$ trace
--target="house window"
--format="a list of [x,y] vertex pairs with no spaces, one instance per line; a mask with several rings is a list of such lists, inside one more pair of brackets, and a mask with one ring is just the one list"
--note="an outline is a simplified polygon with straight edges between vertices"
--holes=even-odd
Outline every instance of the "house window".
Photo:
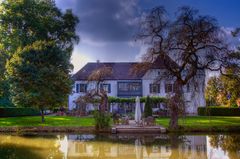
[[125,91],[123,92],[130,91],[134,91],[132,92],[141,91],[141,83],[133,82],[131,83],[119,83],[118,87],[119,91]]
[[160,84],[150,84],[149,89],[150,87],[150,93],[160,93]]
[[140,91],[141,89],[141,84],[139,83],[129,83],[129,91]]
[[82,92],[80,93],[85,92],[87,91],[87,84],[76,84],[76,92],[78,93]]
[[100,87],[100,89],[102,89],[106,92],[111,93],[111,85],[109,84],[101,84]]
[[128,91],[128,83],[119,83],[118,88],[119,86],[119,91]]
[[173,92],[173,84],[165,84],[165,93],[169,93]]
[[124,82],[118,82],[118,86],[117,90],[118,96],[124,97],[123,96],[127,97],[134,96],[142,96],[142,83],[140,82],[128,82],[122,81]]

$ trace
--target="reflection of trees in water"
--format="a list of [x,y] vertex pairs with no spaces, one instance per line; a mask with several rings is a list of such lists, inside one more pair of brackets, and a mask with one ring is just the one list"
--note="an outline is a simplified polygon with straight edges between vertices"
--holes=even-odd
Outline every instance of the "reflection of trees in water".
[[180,144],[180,143],[184,142],[184,138],[180,138],[180,137],[174,134],[170,135],[172,134],[169,135],[170,139],[171,149],[172,150],[171,157],[170,155],[169,159],[178,159],[179,157],[179,153],[178,148]]
[[3,144],[5,145],[0,144],[0,153],[1,159],[17,159],[15,158],[22,159],[31,158],[40,159],[41,157],[40,155],[33,151],[36,151],[31,149],[33,148],[30,147],[27,147],[19,145],[11,144]]
[[214,148],[221,148],[223,151],[228,153],[228,157],[231,159],[235,159],[240,158],[240,135],[210,135],[209,137],[211,146]]
[[55,135],[54,138],[49,137],[45,138],[41,138],[32,136],[25,136],[27,137],[20,136],[16,136],[0,135],[0,158],[3,159],[46,159],[51,158],[58,159],[63,158],[63,154],[59,151],[59,146],[57,143],[57,138]]

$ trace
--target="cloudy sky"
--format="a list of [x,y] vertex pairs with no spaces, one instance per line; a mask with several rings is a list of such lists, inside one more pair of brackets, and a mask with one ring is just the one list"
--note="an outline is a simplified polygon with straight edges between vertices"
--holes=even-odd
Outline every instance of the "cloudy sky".
[[145,52],[145,47],[135,41],[134,36],[136,33],[138,20],[142,13],[148,11],[152,8],[158,6],[164,6],[168,12],[170,17],[174,17],[174,13],[180,6],[186,5],[198,9],[202,15],[208,15],[212,16],[218,20],[220,26],[228,31],[236,27],[240,27],[240,0],[56,0],[56,5],[64,11],[66,9],[72,9],[75,15],[79,17],[80,21],[78,28],[78,33],[81,39],[79,44],[75,46],[72,58],[72,61],[74,65],[74,72],[75,72],[88,62],[94,62],[99,59],[101,62],[122,61],[134,61],[139,60],[139,55]]

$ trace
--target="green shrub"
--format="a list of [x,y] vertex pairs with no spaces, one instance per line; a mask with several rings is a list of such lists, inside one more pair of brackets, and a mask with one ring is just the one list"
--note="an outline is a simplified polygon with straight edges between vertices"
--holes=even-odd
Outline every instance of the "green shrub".
[[152,104],[151,100],[149,96],[147,96],[145,104],[144,112],[144,116],[145,118],[149,116],[152,116]]
[[25,116],[29,116],[40,115],[40,113],[38,109],[30,108],[0,108],[0,117],[10,117]]
[[103,129],[108,128],[110,127],[110,123],[111,119],[110,114],[97,111],[95,111],[94,114],[95,126],[97,130],[99,130]]
[[199,107],[198,110],[198,115],[203,116],[209,116],[207,115],[212,116],[240,116],[240,109],[235,107],[232,107],[228,108],[230,107],[215,106],[213,107]]
[[235,103],[236,104],[231,105],[231,107],[236,108],[239,106]]

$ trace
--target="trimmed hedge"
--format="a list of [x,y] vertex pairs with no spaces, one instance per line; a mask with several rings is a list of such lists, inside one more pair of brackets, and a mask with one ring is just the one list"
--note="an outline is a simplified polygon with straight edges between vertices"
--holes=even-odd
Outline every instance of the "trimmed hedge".
[[[130,97],[132,98],[127,98],[115,97],[109,96],[108,99],[108,103],[135,103],[136,98]],[[167,101],[167,99],[163,97],[153,96],[151,96],[150,99],[153,104],[162,103],[166,103]],[[147,98],[145,95],[144,97],[140,97],[140,101],[141,103],[145,103],[146,102],[146,98]],[[99,103],[100,101],[100,99],[96,98],[94,99],[92,99],[91,102],[94,103]]]
[[30,108],[0,108],[0,117],[10,117],[25,116],[31,116],[40,115],[40,111],[38,109]]
[[[108,97],[108,102],[111,103],[135,103],[136,98],[127,98],[113,97],[109,96],[111,97]],[[152,96],[154,97],[150,97],[148,98],[152,101],[151,102],[155,104],[160,103],[166,103],[167,101],[167,99],[163,97],[162,97]],[[147,98],[148,97],[140,97],[140,101],[141,103],[145,103]]]
[[239,108],[229,107],[223,107],[217,106],[219,107],[214,106],[216,107],[199,107],[198,110],[198,115],[203,116],[240,116],[240,110]]

